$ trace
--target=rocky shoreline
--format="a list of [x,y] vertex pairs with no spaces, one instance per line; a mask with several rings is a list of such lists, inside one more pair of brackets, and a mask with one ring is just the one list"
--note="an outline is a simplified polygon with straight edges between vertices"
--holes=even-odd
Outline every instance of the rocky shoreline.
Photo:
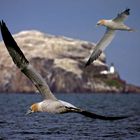
[[[24,31],[19,33],[14,36],[17,42],[31,63],[40,73],[45,79],[53,92],[60,93],[101,93],[99,92],[108,93],[140,93],[140,87],[130,84],[120,78],[119,73],[117,72],[105,74],[101,74],[101,71],[108,70],[109,68],[106,63],[106,59],[105,54],[102,54],[97,61],[90,66],[84,69],[84,65],[86,60],[89,55],[91,50],[95,47],[95,44],[90,42],[73,39],[61,36],[55,36],[42,33],[41,32],[32,30],[33,31]],[[8,93],[15,92],[13,93],[26,92],[36,92],[36,88],[32,84],[16,67],[13,63],[3,43],[1,41],[0,46],[0,52],[1,56],[0,67],[1,72],[0,73],[0,92]]]

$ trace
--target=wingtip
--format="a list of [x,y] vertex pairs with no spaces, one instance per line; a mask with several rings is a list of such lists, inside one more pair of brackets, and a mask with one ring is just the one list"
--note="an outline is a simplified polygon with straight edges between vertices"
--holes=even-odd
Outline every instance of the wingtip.
[[126,10],[124,12],[125,14],[130,15],[130,8],[126,8]]
[[88,60],[84,66],[84,68],[86,68],[90,65],[90,61]]
[[132,116],[107,116],[96,114],[95,113],[83,110],[81,111],[76,112],[79,113],[87,117],[91,117],[90,118],[103,120],[114,121],[125,119],[126,119]]
[[0,21],[0,29],[2,26],[2,21],[4,20]]
[[2,29],[6,27],[6,25],[4,21],[5,20],[1,20],[0,23],[0,28],[2,32]]
[[87,62],[84,66],[85,69],[88,65]]
[[0,22],[1,27],[2,26],[6,24],[5,23],[2,19]]

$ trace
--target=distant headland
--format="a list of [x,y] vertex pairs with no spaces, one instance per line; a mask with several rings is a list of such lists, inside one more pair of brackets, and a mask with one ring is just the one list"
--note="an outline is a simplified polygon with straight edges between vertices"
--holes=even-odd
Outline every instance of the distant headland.
[[[58,93],[102,93],[100,92],[107,93],[140,93],[140,87],[130,84],[129,84],[124,80],[122,80],[119,74],[115,69],[115,67],[112,63],[110,67],[106,63],[106,57],[104,53],[93,63],[88,67],[84,69],[84,65],[89,55],[91,50],[95,47],[95,43],[79,40],[73,39],[62,36],[56,36],[47,34],[34,30],[24,31],[14,35],[15,39],[19,45],[22,49],[24,53],[30,61],[46,80],[52,91]],[[36,88],[32,84],[16,67],[13,63],[3,43],[1,41],[0,46],[0,55],[1,53],[0,60],[0,92],[9,93],[25,92],[28,93],[35,92]]]

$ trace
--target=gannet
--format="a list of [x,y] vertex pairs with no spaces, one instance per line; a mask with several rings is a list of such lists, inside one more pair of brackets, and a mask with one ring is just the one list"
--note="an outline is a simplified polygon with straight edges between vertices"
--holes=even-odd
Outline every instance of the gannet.
[[128,116],[108,117],[108,116],[97,115],[97,114],[84,110],[73,105],[72,104],[58,99],[54,96],[46,82],[42,77],[34,68],[29,62],[26,58],[9,31],[3,20],[2,22],[0,22],[1,33],[6,47],[13,61],[16,65],[32,82],[38,90],[42,96],[43,96],[44,100],[40,102],[32,104],[29,109],[27,113],[28,114],[36,112],[43,112],[54,113],[59,113],[59,114],[71,112],[72,113],[78,113],[91,118],[105,120],[117,120],[127,118]]
[[106,47],[110,44],[113,39],[115,35],[115,31],[117,30],[128,31],[134,31],[134,30],[123,23],[126,18],[127,18],[130,13],[130,11],[129,13],[130,9],[126,9],[126,10],[118,14],[117,17],[113,18],[115,19],[107,20],[103,19],[98,21],[97,24],[98,25],[104,26],[106,27],[106,31],[104,35],[101,39],[97,44],[90,57],[86,63],[85,66],[86,67],[92,63],[93,61],[97,59]]

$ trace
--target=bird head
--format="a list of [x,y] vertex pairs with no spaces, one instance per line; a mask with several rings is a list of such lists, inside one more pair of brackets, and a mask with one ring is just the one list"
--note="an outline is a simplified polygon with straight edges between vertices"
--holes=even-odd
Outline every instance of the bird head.
[[98,21],[96,25],[98,25],[96,26],[103,25],[101,26],[105,25],[105,21],[106,20],[102,19]]
[[39,107],[37,103],[33,103],[35,104],[32,104],[26,114],[30,114],[35,112],[39,112]]

